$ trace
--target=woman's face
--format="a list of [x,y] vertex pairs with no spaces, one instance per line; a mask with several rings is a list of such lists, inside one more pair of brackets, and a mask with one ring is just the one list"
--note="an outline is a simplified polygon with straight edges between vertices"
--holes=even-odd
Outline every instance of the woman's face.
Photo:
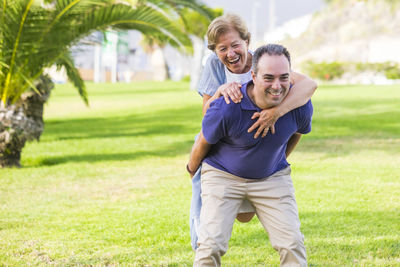
[[220,60],[231,72],[239,74],[240,73],[244,73],[250,70],[251,66],[251,62],[249,62],[248,49],[248,41],[242,40],[239,34],[236,30],[230,30],[219,37],[216,44],[215,51],[217,55]]

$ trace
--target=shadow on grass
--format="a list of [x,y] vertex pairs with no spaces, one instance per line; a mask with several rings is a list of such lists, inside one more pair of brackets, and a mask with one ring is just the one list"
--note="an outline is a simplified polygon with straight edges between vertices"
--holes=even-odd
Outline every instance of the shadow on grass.
[[156,112],[140,113],[142,114],[133,113],[122,116],[118,116],[103,118],[73,119],[59,120],[52,120],[46,121],[45,130],[45,137],[42,141],[66,140],[81,139],[106,138],[133,137],[140,136],[144,137],[152,135],[166,135],[171,134],[194,133],[200,128],[201,122],[201,111],[197,110],[197,107],[185,107],[187,108],[161,110]]
[[185,154],[190,152],[190,148],[193,144],[193,141],[185,141],[183,142],[177,142],[167,147],[154,150],[144,151],[137,151],[130,153],[120,153],[104,154],[106,153],[98,154],[70,155],[67,155],[51,157],[40,160],[36,167],[45,166],[49,166],[66,163],[73,162],[87,162],[91,163],[105,161],[125,161],[137,159],[147,157],[172,157],[181,154]]
[[[109,151],[104,153],[70,154],[66,151],[66,155],[48,157],[36,160],[32,165],[26,167],[35,167],[55,165],[70,162],[127,161],[145,157],[170,157],[189,152],[192,145],[194,137],[201,126],[201,111],[196,106],[173,109],[169,109],[159,110],[155,112],[139,113],[124,114],[123,116],[109,116],[105,118],[72,119],[58,120],[50,120],[45,122],[45,132],[41,141],[43,143],[61,142],[75,147],[74,140],[82,141],[95,139],[99,146],[103,144],[115,143],[115,149]],[[119,151],[119,147],[123,147],[125,142],[139,142],[149,149],[135,150],[131,152]],[[185,134],[194,135],[190,140],[184,140],[174,141],[168,136],[183,135]],[[152,138],[157,138],[158,142],[165,140],[165,145],[155,146],[151,144],[154,139]],[[115,140],[119,138],[125,138],[121,140]]]

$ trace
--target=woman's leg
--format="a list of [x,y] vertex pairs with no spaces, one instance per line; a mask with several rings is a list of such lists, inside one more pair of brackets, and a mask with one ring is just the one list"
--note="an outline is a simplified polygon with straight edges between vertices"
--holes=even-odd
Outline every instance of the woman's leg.
[[192,179],[192,196],[190,212],[190,229],[191,243],[193,250],[196,250],[197,246],[198,234],[198,230],[200,218],[200,212],[202,204],[201,195],[201,165],[195,174]]

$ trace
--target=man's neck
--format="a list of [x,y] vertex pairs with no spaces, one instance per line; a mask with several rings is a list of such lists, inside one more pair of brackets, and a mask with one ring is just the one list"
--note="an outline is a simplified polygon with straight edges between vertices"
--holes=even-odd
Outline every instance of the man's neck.
[[251,101],[252,101],[254,105],[261,109],[266,109],[271,108],[274,106],[270,106],[266,104],[261,101],[257,101],[257,97],[256,97],[254,92],[255,92],[254,88],[255,86],[253,82],[249,82],[247,86],[247,94]]

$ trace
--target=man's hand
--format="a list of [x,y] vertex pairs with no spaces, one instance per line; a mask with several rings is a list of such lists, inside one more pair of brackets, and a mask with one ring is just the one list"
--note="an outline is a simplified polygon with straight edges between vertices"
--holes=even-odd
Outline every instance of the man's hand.
[[217,93],[220,97],[221,94],[224,98],[227,104],[231,103],[230,102],[230,98],[234,103],[239,103],[243,97],[243,96],[240,90],[241,86],[241,84],[237,82],[233,82],[231,83],[227,83],[222,85],[218,88]]
[[248,130],[249,133],[257,129],[257,130],[254,136],[255,139],[259,137],[262,132],[262,137],[265,137],[270,130],[273,135],[275,131],[274,125],[280,116],[279,115],[278,111],[277,106],[272,108],[263,110],[260,112],[255,112],[252,117],[251,119],[255,119],[258,118],[258,119]]
[[195,174],[198,168],[198,167],[195,169],[191,169],[189,166],[190,162],[186,165],[186,169],[189,174],[190,174],[190,178],[193,179],[193,177]]

